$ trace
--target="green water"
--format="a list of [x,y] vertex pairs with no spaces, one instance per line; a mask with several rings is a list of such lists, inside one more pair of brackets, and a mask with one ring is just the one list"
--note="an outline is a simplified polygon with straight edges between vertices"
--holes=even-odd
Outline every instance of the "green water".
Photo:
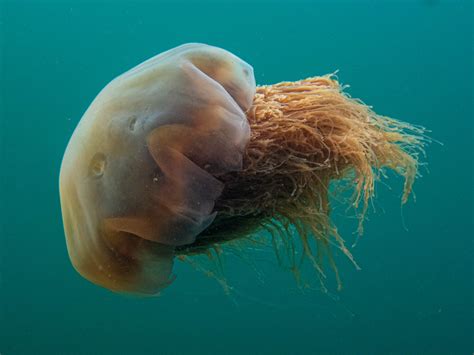
[[[473,130],[473,25],[471,1],[349,1],[161,2],[0,1],[1,121],[0,348],[1,355],[28,354],[471,354],[473,350]],[[337,257],[345,288],[338,293],[329,274],[330,294],[298,290],[291,274],[278,268],[271,250],[247,252],[255,267],[232,255],[225,259],[228,278],[237,291],[227,297],[218,284],[187,265],[176,264],[177,281],[158,298],[138,299],[118,295],[90,284],[74,271],[67,256],[58,198],[58,175],[61,158],[70,135],[85,109],[101,88],[115,76],[155,54],[187,42],[203,42],[226,48],[254,66],[257,84],[271,83],[339,71],[340,80],[351,85],[350,94],[374,106],[375,111],[430,128],[432,137],[444,144],[429,145],[423,175],[415,185],[416,199],[400,209],[401,180],[393,176],[378,185],[375,211],[371,210],[364,235],[353,252],[363,270],[357,271],[342,255]],[[340,231],[349,241],[353,240],[354,222],[336,215]]]

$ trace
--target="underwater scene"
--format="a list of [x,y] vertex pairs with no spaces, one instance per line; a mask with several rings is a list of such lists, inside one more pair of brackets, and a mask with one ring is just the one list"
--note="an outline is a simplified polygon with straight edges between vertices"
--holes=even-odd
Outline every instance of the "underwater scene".
[[254,1],[0,0],[0,354],[472,354],[474,350],[473,266],[473,212],[474,28],[472,0]]

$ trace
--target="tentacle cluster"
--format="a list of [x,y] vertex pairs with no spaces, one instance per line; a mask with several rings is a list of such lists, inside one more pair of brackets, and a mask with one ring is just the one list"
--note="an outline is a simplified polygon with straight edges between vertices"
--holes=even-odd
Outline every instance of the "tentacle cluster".
[[340,284],[336,266],[331,255],[331,245],[339,249],[356,264],[351,254],[330,218],[330,186],[333,182],[353,189],[352,198],[347,202],[357,210],[359,221],[359,233],[362,233],[364,217],[370,201],[374,194],[374,185],[384,168],[390,168],[405,178],[402,203],[406,202],[417,174],[419,156],[426,141],[423,128],[378,115],[360,101],[349,97],[333,75],[321,76],[294,82],[284,82],[273,85],[258,87],[252,107],[247,114],[251,129],[251,138],[244,157],[243,171],[217,176],[226,186],[216,205],[218,216],[212,226],[200,236],[195,244],[184,248],[179,252],[184,255],[205,252],[223,242],[244,238],[253,239],[257,231],[263,228],[270,232],[277,256],[281,256],[282,245],[292,270],[297,274],[302,261],[297,254],[298,244],[302,247],[303,259],[309,259],[323,277],[324,255],[334,270]]

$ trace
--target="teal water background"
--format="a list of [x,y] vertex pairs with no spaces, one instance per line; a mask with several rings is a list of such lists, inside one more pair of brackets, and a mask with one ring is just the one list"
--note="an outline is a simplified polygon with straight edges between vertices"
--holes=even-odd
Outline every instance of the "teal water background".
[[[473,341],[473,26],[472,1],[252,1],[233,2],[55,1],[0,1],[1,70],[0,85],[1,180],[0,289],[0,351],[1,355],[28,354],[471,354],[474,350]],[[235,295],[226,297],[218,283],[186,265],[176,264],[177,280],[160,298],[138,299],[118,295],[90,284],[74,271],[67,256],[58,197],[58,174],[63,151],[78,120],[100,89],[115,76],[155,54],[186,42],[202,42],[226,48],[253,65],[258,85],[339,71],[340,81],[351,85],[350,94],[373,106],[376,112],[428,127],[438,143],[427,148],[427,164],[415,186],[416,199],[400,209],[401,179],[392,176],[378,187],[375,211],[370,212],[364,235],[353,252],[363,270],[357,271],[344,257],[337,257],[345,288],[338,293],[329,279],[330,295],[314,290],[301,293],[291,275],[278,267],[271,251],[250,251],[249,258],[255,261],[256,269],[232,255],[225,260],[229,282],[235,286]],[[353,241],[354,222],[336,216],[341,234]]]

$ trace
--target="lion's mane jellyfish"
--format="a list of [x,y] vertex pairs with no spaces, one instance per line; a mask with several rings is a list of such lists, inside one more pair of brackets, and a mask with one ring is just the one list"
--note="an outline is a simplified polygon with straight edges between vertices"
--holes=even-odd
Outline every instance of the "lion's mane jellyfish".
[[330,219],[330,183],[341,180],[355,192],[350,202],[359,212],[361,229],[363,216],[374,191],[374,182],[383,168],[390,168],[405,177],[402,201],[406,201],[417,173],[417,156],[423,145],[423,130],[405,123],[377,115],[366,105],[347,96],[333,76],[314,77],[299,81],[256,87],[252,67],[234,55],[222,49],[202,44],[187,44],[170,50],[148,60],[113,80],[99,94],[85,113],[74,132],[64,155],[60,176],[60,190],[63,219],[69,255],[76,270],[90,281],[115,291],[138,294],[155,294],[173,282],[172,269],[175,258],[188,259],[200,254],[211,256],[222,244],[253,239],[261,230],[267,230],[269,243],[282,242],[297,264],[295,243],[299,244],[303,252],[299,257],[308,259],[322,276],[324,260],[338,273],[330,252],[334,246],[353,259]]

